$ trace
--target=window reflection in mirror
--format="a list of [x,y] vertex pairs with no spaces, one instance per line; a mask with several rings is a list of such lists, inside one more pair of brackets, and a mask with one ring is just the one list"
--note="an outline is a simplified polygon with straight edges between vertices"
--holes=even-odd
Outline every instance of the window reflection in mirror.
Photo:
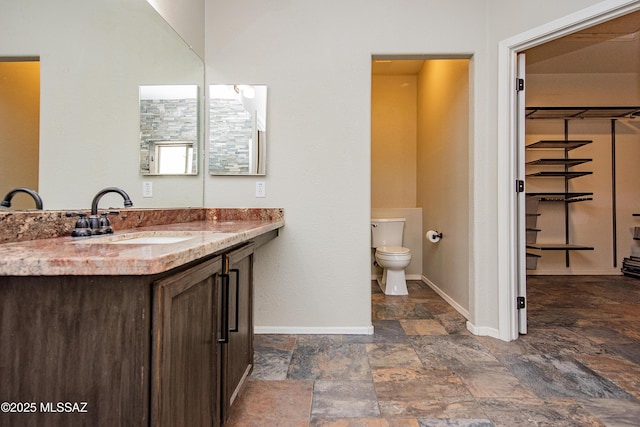
[[198,85],[147,85],[140,87],[140,170],[142,175],[197,175],[198,96]]
[[241,85],[209,85],[209,118],[210,122],[209,139],[209,174],[214,175],[266,175],[266,145],[267,87],[263,85]]
[[149,144],[149,168],[152,174],[167,174],[171,175],[182,174],[196,174],[196,163],[194,160],[194,145],[192,141],[156,141]]

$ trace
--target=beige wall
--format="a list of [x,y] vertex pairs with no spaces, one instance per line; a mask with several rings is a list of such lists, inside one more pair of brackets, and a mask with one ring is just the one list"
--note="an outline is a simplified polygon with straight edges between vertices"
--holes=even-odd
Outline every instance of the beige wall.
[[[40,65],[38,61],[24,62],[0,62],[0,197],[4,197],[7,192],[16,187],[26,187],[38,191],[39,119],[40,77]],[[11,201],[11,209],[34,209],[34,202],[29,196],[18,192]]]
[[[384,0],[298,0],[282,1],[240,0],[231,2],[209,1],[205,3],[205,52],[208,83],[261,83],[269,85],[269,159],[265,198],[255,199],[255,178],[203,176],[205,206],[252,207],[275,206],[285,208],[287,225],[278,238],[259,250],[256,265],[256,324],[264,330],[361,331],[371,326],[370,293],[371,135],[371,54],[473,54],[471,96],[471,143],[469,160],[470,320],[475,327],[493,335],[499,326],[498,287],[498,197],[497,193],[498,87],[509,82],[498,82],[498,43],[601,2],[597,0],[449,0],[405,0],[401,4]],[[42,2],[38,0],[0,1],[0,56],[30,55],[42,57],[43,107],[41,142],[47,149],[40,159],[47,175],[47,193],[61,197],[56,208],[86,207],[96,190],[106,184],[141,188],[136,147],[130,142],[137,139],[137,95],[134,88],[139,84],[159,83],[156,73],[173,69],[176,83],[191,83],[176,76],[193,60],[186,54],[178,59],[166,55],[176,47],[166,31],[156,29],[132,0]],[[154,189],[156,206],[201,205],[203,175],[196,179],[156,179]],[[77,118],[86,111],[83,101],[97,95],[120,100],[118,108],[100,112],[85,122]],[[115,23],[129,23],[125,30],[114,30]],[[159,39],[161,43],[136,43]]]
[[[570,204],[569,209],[571,243],[594,247],[594,251],[571,251],[570,256],[570,267],[566,268],[564,251],[543,251],[535,270],[529,270],[527,274],[619,274],[623,258],[630,255],[631,246],[636,245],[629,230],[640,222],[632,213],[640,213],[640,199],[638,191],[640,172],[637,162],[640,157],[640,120],[620,119],[616,126],[616,189],[617,267],[613,265],[612,166],[611,159],[611,123],[609,119],[599,120],[573,120],[569,122],[569,138],[593,140],[592,144],[570,151],[568,157],[593,159],[593,161],[570,169],[590,171],[594,174],[570,180],[570,191],[582,191],[593,192],[593,200]],[[527,106],[551,106],[584,105],[611,106],[640,105],[640,74],[592,74],[584,73],[567,75],[557,74],[531,74],[527,76]],[[542,203],[539,209],[538,226],[542,231],[538,233],[538,243],[564,243],[564,209],[561,203]],[[527,120],[526,125],[526,144],[543,139],[564,139],[564,120]],[[564,191],[564,181],[560,178],[528,178],[527,183],[527,192],[545,191]],[[562,157],[564,152],[556,150],[535,151],[525,152],[527,159]],[[532,172],[541,168],[529,167],[528,171]]]
[[443,233],[443,238],[435,244],[423,238],[423,274],[434,287],[464,314],[469,317],[470,232],[469,149],[471,139],[469,121],[469,60],[433,60],[426,61],[418,77],[418,203],[423,209],[423,231],[434,230]]
[[282,1],[241,0],[232,2],[206,2],[205,59],[208,83],[263,83],[269,85],[269,140],[265,198],[255,199],[255,179],[236,177],[205,177],[205,206],[276,206],[285,208],[286,225],[279,237],[261,249],[256,259],[256,296],[255,319],[259,331],[288,332],[362,331],[371,325],[370,262],[371,166],[371,55],[402,54],[447,54],[473,55],[471,94],[471,143],[468,166],[470,190],[468,212],[470,218],[468,258],[470,321],[484,333],[495,334],[499,327],[497,187],[498,42],[599,2],[599,0],[543,0],[536,2],[521,0],[406,0],[400,4],[383,0],[323,1],[302,0]]
[[417,162],[416,157],[417,113],[417,75],[392,76],[388,75],[373,75],[371,94],[371,200],[372,208],[416,207],[416,172]]

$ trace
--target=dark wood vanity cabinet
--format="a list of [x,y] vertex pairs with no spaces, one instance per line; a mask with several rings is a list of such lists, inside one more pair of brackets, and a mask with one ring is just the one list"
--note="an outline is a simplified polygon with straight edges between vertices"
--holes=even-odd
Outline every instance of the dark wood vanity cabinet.
[[147,280],[140,277],[74,276],[54,276],[18,277],[0,276],[0,402],[11,402],[13,406],[0,413],[0,426],[140,426],[149,425],[149,408],[150,390],[149,384],[151,297]]
[[223,257],[219,256],[182,272],[154,282],[153,287],[153,306],[151,379],[152,385],[151,426],[206,426],[219,425],[216,421],[220,419],[220,412],[218,384],[221,379],[217,361],[218,345],[216,338],[217,316],[216,294],[223,281]]
[[250,373],[253,361],[252,287],[253,283],[253,245],[249,244],[166,274],[154,276],[92,276],[0,277],[0,402],[15,402],[14,412],[0,412],[0,425],[14,426],[220,426],[228,418],[231,405],[244,380]]
[[228,323],[228,342],[222,346],[221,358],[223,379],[222,384],[222,418],[225,422],[230,414],[231,407],[253,367],[253,308],[252,304],[253,298],[253,263],[254,245],[248,245],[226,255],[225,262],[228,273],[229,286]]

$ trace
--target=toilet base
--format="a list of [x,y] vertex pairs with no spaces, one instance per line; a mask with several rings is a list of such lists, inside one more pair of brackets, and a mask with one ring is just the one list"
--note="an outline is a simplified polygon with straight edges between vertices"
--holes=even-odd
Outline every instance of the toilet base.
[[408,292],[406,284],[405,272],[404,269],[396,270],[391,270],[384,268],[382,278],[377,280],[379,286],[383,292],[387,295],[408,295]]

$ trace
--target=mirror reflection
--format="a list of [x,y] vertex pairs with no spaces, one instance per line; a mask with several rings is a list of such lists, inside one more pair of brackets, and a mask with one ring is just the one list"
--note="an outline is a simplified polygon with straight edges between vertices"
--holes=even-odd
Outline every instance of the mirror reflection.
[[[38,187],[40,90],[40,60],[22,61],[4,60],[0,56],[0,154],[0,196],[18,187],[27,187],[37,191]],[[26,194],[18,193],[11,205],[11,210],[33,209],[33,202]]]
[[[57,0],[54,7],[43,7],[42,0],[22,0],[15,2],[2,2],[0,17],[0,63],[20,67],[17,71],[0,69],[0,125],[3,131],[0,141],[0,198],[15,188],[26,187],[39,192],[46,209],[85,210],[98,189],[110,186],[121,187],[129,193],[137,208],[194,207],[203,205],[204,180],[199,174],[166,176],[153,180],[153,196],[145,196],[145,184],[153,178],[140,174],[140,85],[197,85],[201,104],[204,84],[204,65],[201,59],[146,0],[109,1]],[[10,210],[33,209],[34,203],[26,194],[20,193],[13,198]],[[203,141],[201,125],[197,137],[170,138],[173,141]],[[177,150],[173,148],[158,148],[161,159],[166,152]],[[203,105],[198,105],[199,124],[203,118]],[[33,106],[16,103],[34,99]],[[188,154],[189,147],[184,145],[179,149]],[[13,124],[9,132],[3,125],[7,123]]]
[[140,170],[143,175],[192,175],[197,174],[198,99],[198,85],[146,85],[140,87]]
[[209,174],[214,175],[266,175],[266,151],[267,87],[263,85],[241,85],[210,85],[209,90],[209,118],[210,122],[209,151]]

